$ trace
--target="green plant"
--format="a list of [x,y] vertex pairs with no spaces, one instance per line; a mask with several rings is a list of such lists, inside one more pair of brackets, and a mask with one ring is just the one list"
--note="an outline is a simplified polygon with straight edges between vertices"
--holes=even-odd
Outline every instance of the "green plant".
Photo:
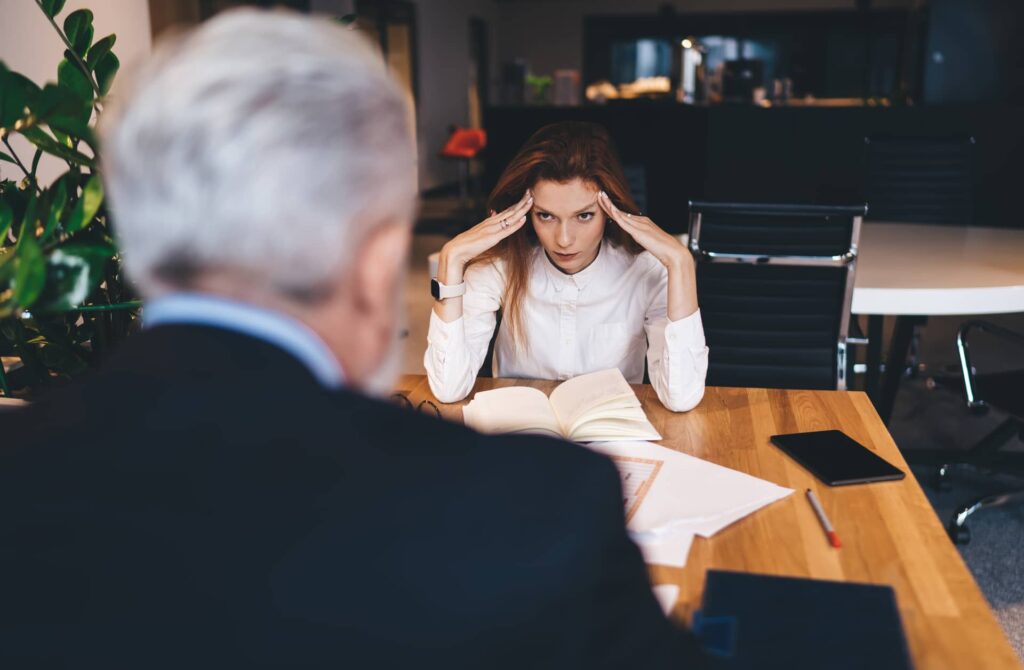
[[[82,373],[116,340],[127,334],[133,326],[138,305],[125,284],[108,222],[98,161],[98,148],[93,128],[120,64],[112,49],[117,38],[112,34],[94,41],[93,13],[85,8],[69,13],[59,27],[57,20],[65,0],[35,0],[67,48],[57,70],[57,81],[41,88],[0,61],[0,164],[0,263],[0,356],[21,359],[7,375],[0,366],[0,392],[28,394],[33,388]],[[38,182],[37,167],[45,154],[68,166],[66,171],[46,186]],[[33,146],[32,157],[18,155],[10,141],[11,135],[20,135]]]
[[526,76],[526,84],[531,88],[532,94],[532,102],[537,103],[543,103],[547,101],[547,94],[553,82],[552,76],[546,75],[535,75],[531,73]]

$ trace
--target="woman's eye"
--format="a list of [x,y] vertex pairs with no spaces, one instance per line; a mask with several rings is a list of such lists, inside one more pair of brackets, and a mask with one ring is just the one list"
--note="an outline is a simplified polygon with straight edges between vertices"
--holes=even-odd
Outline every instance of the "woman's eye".
[[585,212],[578,215],[579,220],[584,221],[591,221],[594,217],[594,212]]
[[539,220],[544,221],[551,221],[553,218],[551,214],[544,212],[536,212],[535,215]]

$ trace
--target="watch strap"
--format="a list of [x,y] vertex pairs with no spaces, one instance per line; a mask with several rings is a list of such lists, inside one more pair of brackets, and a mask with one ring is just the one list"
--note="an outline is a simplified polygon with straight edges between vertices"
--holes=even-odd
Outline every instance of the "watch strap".
[[454,285],[446,285],[439,282],[436,278],[432,278],[431,283],[431,294],[435,299],[440,300],[457,297],[464,295],[466,291],[466,285],[465,281]]

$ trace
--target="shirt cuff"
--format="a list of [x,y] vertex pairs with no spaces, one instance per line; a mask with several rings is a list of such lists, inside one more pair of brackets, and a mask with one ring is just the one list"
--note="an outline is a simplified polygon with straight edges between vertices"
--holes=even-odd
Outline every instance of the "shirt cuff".
[[695,350],[703,349],[706,345],[705,337],[699,309],[692,314],[682,319],[675,321],[669,320],[665,328],[665,334],[666,342],[674,346],[684,345]]

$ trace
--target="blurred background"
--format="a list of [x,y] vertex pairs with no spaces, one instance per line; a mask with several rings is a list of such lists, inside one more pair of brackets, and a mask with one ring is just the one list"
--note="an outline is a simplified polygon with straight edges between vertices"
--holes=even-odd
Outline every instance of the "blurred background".
[[[118,54],[126,72],[164,31],[191,26],[233,6],[282,6],[339,20],[372,40],[408,94],[419,150],[419,185],[423,199],[412,265],[406,371],[419,372],[429,306],[427,256],[484,215],[484,198],[503,167],[531,133],[544,124],[569,118],[604,123],[616,142],[638,204],[662,227],[677,235],[687,232],[687,200],[845,204],[870,202],[868,221],[902,221],[1002,228],[1024,227],[1018,195],[1024,139],[1024,41],[1020,40],[1024,4],[1019,0],[702,0],[612,2],[608,0],[294,0],[285,2],[222,0],[70,0],[65,11],[91,8],[97,35],[116,33]],[[63,47],[34,2],[4,2],[0,34],[0,56],[9,67],[40,83],[52,79]],[[960,317],[933,317],[915,330],[912,374],[944,371],[956,364],[952,341]],[[948,166],[948,173],[930,174],[931,185],[918,194],[894,193],[885,171],[886,146],[907,141],[919,152],[899,160]],[[63,168],[46,156],[39,168],[42,183]],[[1021,317],[1009,314],[995,319],[1021,330]],[[1010,354],[996,345],[994,359],[1004,362]]]
[[[419,151],[418,180],[422,198],[407,286],[405,373],[421,373],[429,311],[429,257],[450,238],[483,218],[486,194],[517,149],[538,127],[562,119],[603,123],[615,140],[638,204],[658,225],[679,236],[688,230],[688,200],[849,205],[869,202],[868,223],[923,224],[921,236],[941,225],[970,230],[1024,228],[1020,198],[1024,136],[1024,1],[1020,0],[534,0],[304,0],[249,2],[230,0],[68,0],[66,10],[92,9],[96,36],[117,33],[117,52],[125,71],[146,55],[163,32],[197,24],[233,6],[281,6],[331,17],[368,36],[407,93]],[[954,336],[966,316],[945,314],[917,318],[888,427],[910,461],[915,450],[964,449],[1007,418],[997,409],[980,418],[966,415]],[[1024,579],[1020,578],[1024,513],[1019,506],[991,512],[974,529],[986,539],[968,546],[963,553],[1020,654],[1024,655]],[[39,84],[53,80],[65,46],[33,0],[1,0],[0,61]],[[994,340],[978,351],[974,363],[987,369],[1024,369],[1023,349]],[[986,308],[986,320],[1024,333],[1024,316],[998,306]],[[967,477],[955,498],[927,489],[943,520],[974,483]],[[47,155],[39,165],[39,182],[45,186],[65,168]],[[921,239],[910,234],[889,254],[893,265]],[[849,386],[865,388],[865,365],[860,352]],[[892,318],[871,339],[889,346]],[[34,150],[17,135],[11,145],[26,156]],[[11,166],[0,163],[0,177],[21,179]],[[1019,437],[1010,440],[1010,451],[1024,449]],[[861,331],[872,330],[862,314]]]

